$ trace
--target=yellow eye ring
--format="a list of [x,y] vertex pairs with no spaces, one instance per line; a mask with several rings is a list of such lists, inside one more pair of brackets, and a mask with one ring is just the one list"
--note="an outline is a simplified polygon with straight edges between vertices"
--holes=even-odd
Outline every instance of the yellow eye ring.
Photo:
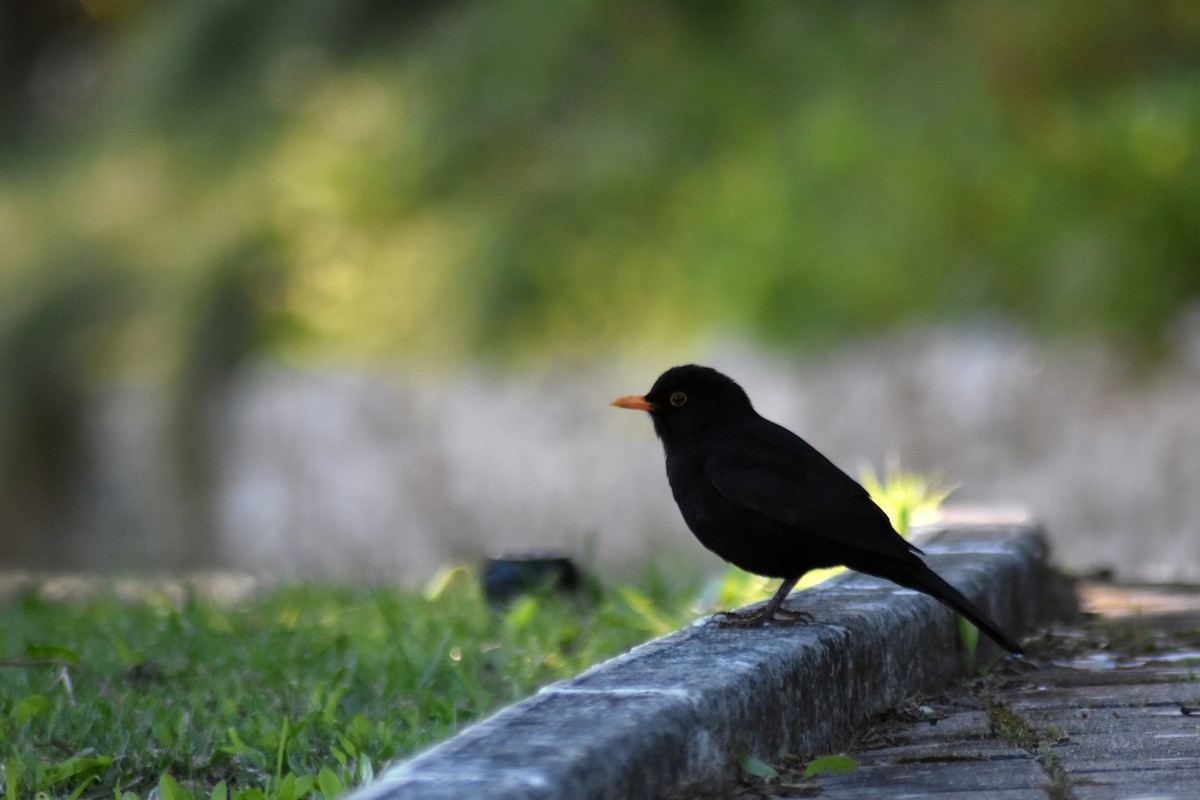
[[685,404],[687,400],[687,397],[685,393],[678,391],[670,395],[669,401],[672,406],[679,407]]

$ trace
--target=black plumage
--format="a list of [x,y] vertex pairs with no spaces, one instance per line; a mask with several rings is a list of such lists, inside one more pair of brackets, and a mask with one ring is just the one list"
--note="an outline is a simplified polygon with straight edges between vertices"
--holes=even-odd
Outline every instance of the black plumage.
[[932,571],[919,556],[921,551],[899,535],[865,489],[796,434],[758,415],[741,386],[712,368],[688,365],[672,368],[661,375],[647,395],[618,398],[612,405],[648,411],[664,448],[669,484],[686,524],[703,545],[727,561],[758,575],[781,578],[784,583],[760,613],[734,622],[758,626],[776,618],[783,601],[799,579],[812,569],[842,565],[933,596],[961,614],[1004,648],[1018,654],[1021,647],[974,604]]

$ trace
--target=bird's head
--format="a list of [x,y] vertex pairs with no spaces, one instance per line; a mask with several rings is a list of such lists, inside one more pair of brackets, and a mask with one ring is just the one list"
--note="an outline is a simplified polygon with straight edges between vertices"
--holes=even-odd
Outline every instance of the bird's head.
[[632,395],[618,398],[612,402],[613,406],[650,412],[656,433],[666,446],[702,435],[714,425],[730,421],[746,413],[754,413],[749,399],[744,390],[730,378],[711,368],[694,365],[675,366],[663,373],[646,395]]

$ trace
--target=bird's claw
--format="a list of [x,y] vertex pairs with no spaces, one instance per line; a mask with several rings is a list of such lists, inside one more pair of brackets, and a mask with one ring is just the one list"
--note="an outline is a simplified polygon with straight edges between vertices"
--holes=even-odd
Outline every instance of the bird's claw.
[[814,622],[814,617],[807,612],[789,610],[781,607],[777,609],[771,621],[777,624],[784,625],[788,625],[798,623],[804,623],[806,624]]
[[776,609],[769,619],[762,609],[754,611],[728,611],[716,613],[710,620],[715,624],[722,627],[750,628],[762,627],[769,623],[781,626],[787,626],[799,623],[812,623],[814,619],[811,614],[803,611],[794,611],[780,607]]

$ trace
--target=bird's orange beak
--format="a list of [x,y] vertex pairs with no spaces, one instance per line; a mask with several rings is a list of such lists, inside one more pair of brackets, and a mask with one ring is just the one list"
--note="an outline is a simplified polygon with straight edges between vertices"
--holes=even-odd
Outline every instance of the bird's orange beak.
[[646,400],[644,396],[632,395],[620,397],[612,401],[611,405],[616,407],[637,410],[652,411],[656,410],[656,406],[652,403]]

